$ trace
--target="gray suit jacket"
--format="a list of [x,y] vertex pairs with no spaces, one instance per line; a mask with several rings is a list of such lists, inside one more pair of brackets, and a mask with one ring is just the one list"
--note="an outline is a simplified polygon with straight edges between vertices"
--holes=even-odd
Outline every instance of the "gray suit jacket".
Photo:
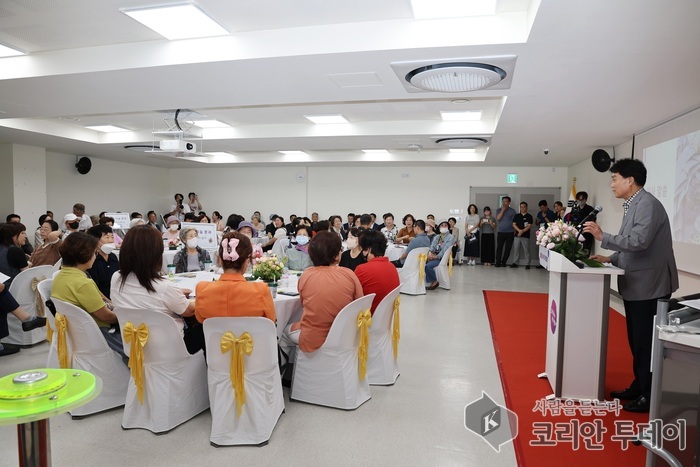
[[624,300],[633,301],[654,299],[669,295],[678,289],[678,274],[672,246],[672,239],[669,219],[663,206],[653,195],[642,189],[633,200],[624,218],[618,235],[603,233],[602,248],[617,251],[611,257],[613,264],[625,270],[625,275],[618,277],[618,289]]

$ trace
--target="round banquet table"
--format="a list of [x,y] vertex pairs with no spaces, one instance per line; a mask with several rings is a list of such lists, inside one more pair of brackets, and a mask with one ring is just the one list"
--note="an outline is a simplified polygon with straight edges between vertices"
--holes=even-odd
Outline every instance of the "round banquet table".
[[407,246],[401,246],[393,244],[389,244],[386,249],[385,256],[389,258],[389,261],[394,261],[399,259],[403,255],[406,250]]

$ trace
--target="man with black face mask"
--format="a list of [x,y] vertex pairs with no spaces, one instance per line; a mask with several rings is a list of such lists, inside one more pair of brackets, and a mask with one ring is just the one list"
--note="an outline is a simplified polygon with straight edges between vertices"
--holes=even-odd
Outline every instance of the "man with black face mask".
[[74,213],[68,213],[64,218],[65,234],[63,238],[65,239],[66,236],[78,231],[80,224],[80,220]]

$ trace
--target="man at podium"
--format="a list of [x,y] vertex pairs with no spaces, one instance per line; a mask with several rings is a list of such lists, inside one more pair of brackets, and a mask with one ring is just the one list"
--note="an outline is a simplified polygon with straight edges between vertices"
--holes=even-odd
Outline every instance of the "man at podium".
[[642,161],[631,159],[618,160],[611,168],[612,178],[611,187],[616,198],[624,199],[624,215],[618,235],[603,232],[596,222],[586,222],[584,232],[590,233],[601,242],[602,248],[616,251],[609,257],[596,255],[591,258],[610,263],[625,270],[625,275],[618,276],[618,289],[623,299],[626,317],[628,339],[633,358],[634,380],[627,389],[611,392],[612,397],[631,401],[622,406],[625,410],[635,412],[648,412],[651,388],[650,362],[654,321],[658,299],[669,298],[678,287],[678,275],[672,245],[672,239],[669,220],[663,205],[652,195],[642,188],[646,184],[647,171]]

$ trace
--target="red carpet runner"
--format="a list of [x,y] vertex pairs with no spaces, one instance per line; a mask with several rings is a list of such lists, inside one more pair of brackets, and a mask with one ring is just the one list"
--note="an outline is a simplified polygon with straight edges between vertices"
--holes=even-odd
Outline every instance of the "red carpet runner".
[[[547,294],[483,291],[489,317],[495,351],[507,407],[518,415],[519,436],[513,441],[518,464],[522,467],[572,466],[644,466],[646,451],[643,447],[630,444],[623,450],[624,441],[616,437],[626,438],[631,432],[627,427],[648,421],[648,414],[634,414],[620,410],[619,415],[605,408],[593,406],[597,413],[581,413],[581,408],[573,415],[553,415],[549,409],[546,415],[535,409],[537,403],[553,392],[547,379],[538,379],[537,375],[544,371],[546,338]],[[625,318],[612,310],[610,314],[606,384],[606,395],[612,390],[625,388],[632,381],[631,356],[627,342]],[[615,420],[622,425],[616,432]],[[660,459],[657,465],[666,465]],[[559,407],[564,411],[562,403]]]

